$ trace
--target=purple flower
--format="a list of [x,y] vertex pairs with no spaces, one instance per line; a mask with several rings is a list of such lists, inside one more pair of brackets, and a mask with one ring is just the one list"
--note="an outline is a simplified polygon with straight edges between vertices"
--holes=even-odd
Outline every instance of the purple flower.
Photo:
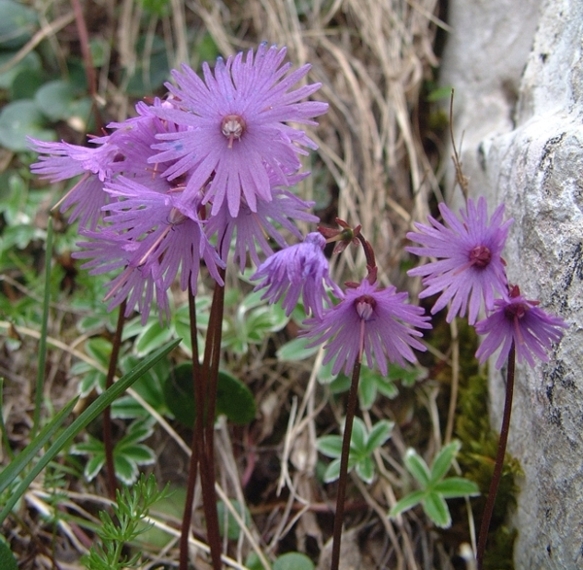
[[272,303],[276,302],[283,298],[282,305],[287,316],[291,314],[301,295],[307,313],[311,313],[317,316],[323,315],[324,303],[330,302],[324,285],[329,285],[337,296],[342,297],[342,292],[329,276],[329,264],[323,252],[326,241],[321,234],[314,232],[307,235],[304,242],[283,249],[267,258],[250,279],[260,281],[254,290],[269,287],[262,297]]
[[431,310],[432,314],[442,309],[451,301],[446,320],[450,323],[456,315],[464,316],[469,305],[469,324],[475,324],[483,298],[486,308],[491,307],[496,294],[504,295],[507,289],[507,281],[505,271],[505,263],[501,255],[512,219],[503,223],[504,205],[499,206],[488,222],[487,202],[482,196],[476,204],[469,198],[466,209],[460,211],[461,222],[444,203],[438,205],[446,226],[429,216],[430,226],[415,223],[416,231],[407,234],[408,239],[421,244],[421,247],[407,247],[406,250],[419,256],[426,256],[437,260],[408,271],[410,276],[422,276],[425,288],[419,296],[423,298],[442,292]]
[[62,142],[47,142],[29,138],[29,142],[31,149],[39,153],[39,161],[31,165],[31,171],[39,176],[52,182],[70,179],[82,175],[81,179],[67,194],[60,202],[60,208],[62,212],[74,206],[70,219],[71,223],[79,218],[82,226],[94,229],[101,215],[101,207],[107,203],[108,196],[103,191],[103,182],[111,177],[113,164],[120,159],[119,150],[114,144],[110,144],[108,137],[92,138],[91,143],[99,145],[95,147],[84,147]]
[[534,366],[533,355],[546,362],[549,358],[548,351],[553,343],[558,342],[563,336],[562,329],[568,326],[562,319],[549,315],[537,306],[539,302],[526,300],[520,293],[518,286],[513,286],[504,298],[495,300],[493,312],[485,319],[478,322],[475,326],[477,333],[486,336],[476,353],[476,357],[482,362],[489,358],[498,348],[502,347],[495,364],[497,369],[501,367],[514,344],[518,362],[526,361],[529,365]]
[[222,260],[226,263],[233,235],[235,232],[234,259],[243,273],[248,255],[257,267],[261,264],[258,252],[260,248],[265,255],[271,256],[274,252],[267,238],[271,238],[282,248],[289,246],[281,233],[283,229],[300,239],[302,235],[294,222],[301,221],[314,223],[318,222],[318,218],[307,211],[313,206],[313,202],[306,202],[288,191],[274,188],[272,202],[258,202],[257,212],[252,212],[246,204],[242,203],[237,217],[231,217],[227,209],[223,208],[218,214],[209,218],[206,229],[209,236],[217,235]]
[[186,128],[181,132],[162,134],[157,138],[167,141],[156,146],[163,152],[151,158],[149,162],[177,161],[165,171],[169,179],[184,175],[188,175],[187,190],[188,194],[197,194],[205,187],[205,202],[212,202],[212,215],[216,215],[226,201],[231,217],[237,217],[242,201],[246,202],[251,211],[257,211],[257,200],[271,201],[272,197],[269,170],[274,171],[279,185],[289,185],[289,177],[300,168],[299,154],[306,154],[302,147],[316,148],[315,143],[303,132],[284,124],[290,121],[306,124],[316,124],[311,118],[326,112],[327,103],[300,101],[316,91],[321,84],[309,84],[290,91],[292,87],[306,75],[311,66],[306,65],[288,74],[291,64],[283,64],[287,50],[262,44],[254,55],[252,50],[229,57],[226,62],[222,58],[218,59],[213,73],[207,63],[203,64],[204,81],[185,64],[181,73],[174,70],[173,75],[178,86],[166,85],[182,109],[160,109],[156,111],[159,116]]
[[406,304],[407,292],[398,293],[393,285],[381,290],[365,279],[356,287],[347,289],[344,299],[337,305],[326,311],[322,317],[309,319],[304,323],[310,328],[303,334],[311,339],[308,346],[314,346],[326,341],[324,364],[334,360],[332,371],[336,375],[342,368],[346,374],[351,374],[356,360],[364,354],[370,369],[376,363],[382,374],[387,375],[387,361],[404,365],[406,361],[416,362],[412,349],[424,351],[425,347],[417,338],[423,334],[412,327],[417,327],[427,329],[431,327],[422,307]]

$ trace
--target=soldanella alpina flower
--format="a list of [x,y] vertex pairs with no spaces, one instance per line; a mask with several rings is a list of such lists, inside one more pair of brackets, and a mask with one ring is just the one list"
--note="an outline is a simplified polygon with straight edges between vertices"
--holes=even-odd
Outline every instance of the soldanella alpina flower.
[[407,303],[407,292],[397,292],[395,287],[380,288],[365,279],[358,286],[348,288],[343,299],[335,306],[325,311],[321,318],[308,319],[305,323],[308,328],[305,335],[310,341],[309,346],[314,346],[326,342],[324,364],[333,361],[332,373],[336,374],[343,369],[346,374],[350,375],[357,360],[365,356],[368,367],[372,368],[376,365],[384,376],[388,371],[387,363],[392,362],[402,365],[407,361],[412,362],[417,361],[412,349],[424,351],[426,347],[418,340],[423,334],[413,327],[425,329],[432,328],[422,308]]
[[549,361],[549,350],[553,343],[559,342],[563,335],[563,329],[568,326],[561,318],[550,315],[538,307],[539,302],[525,299],[520,293],[518,286],[512,286],[504,298],[495,300],[493,310],[489,316],[475,325],[476,333],[486,336],[477,351],[476,355],[482,363],[499,349],[500,351],[495,365],[499,369],[507,358],[513,344],[515,349],[518,362],[525,361],[530,365],[534,366],[534,356],[543,361]]
[[254,290],[268,288],[261,299],[267,299],[272,303],[282,299],[282,305],[288,317],[296,306],[301,296],[306,312],[318,316],[323,315],[324,305],[329,303],[329,298],[326,289],[327,285],[337,296],[342,297],[342,292],[330,277],[328,261],[324,255],[323,250],[327,240],[318,232],[314,232],[307,235],[303,242],[280,250],[266,259],[250,279],[258,282]]
[[157,135],[162,142],[156,147],[162,152],[150,159],[151,163],[174,161],[165,173],[170,179],[184,175],[188,177],[187,194],[196,194],[205,189],[204,201],[212,202],[212,215],[216,215],[223,206],[227,206],[231,216],[236,218],[243,200],[252,212],[257,211],[257,200],[271,201],[272,197],[269,172],[273,172],[279,185],[289,185],[289,177],[297,172],[301,165],[298,156],[306,153],[304,148],[316,148],[315,143],[302,131],[291,127],[286,123],[316,124],[312,118],[326,112],[328,105],[322,102],[301,101],[319,89],[320,84],[310,84],[292,89],[310,70],[309,64],[290,73],[291,64],[285,63],[286,49],[262,44],[255,53],[251,50],[244,54],[240,53],[225,60],[219,58],[212,72],[208,64],[203,64],[203,80],[188,65],[173,73],[177,86],[167,84],[178,109],[157,109],[158,115],[185,128],[180,132]]
[[451,322],[456,315],[464,316],[467,310],[469,323],[474,325],[483,301],[487,309],[491,307],[495,296],[505,294],[507,287],[504,261],[501,256],[510,225],[512,220],[503,221],[504,205],[499,206],[489,220],[486,201],[482,196],[476,204],[469,198],[466,208],[460,211],[461,220],[443,203],[438,206],[446,225],[429,216],[430,225],[415,223],[416,232],[409,232],[406,237],[422,246],[406,247],[407,251],[422,257],[436,258],[437,260],[408,271],[409,276],[422,276],[425,289],[418,295],[422,298],[441,293],[431,311],[433,315],[451,302],[446,321]]

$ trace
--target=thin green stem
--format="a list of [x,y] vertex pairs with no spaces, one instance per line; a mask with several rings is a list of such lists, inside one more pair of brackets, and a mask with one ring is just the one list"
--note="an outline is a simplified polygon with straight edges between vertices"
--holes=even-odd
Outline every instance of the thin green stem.
[[30,439],[34,439],[39,430],[42,404],[43,400],[44,381],[47,350],[48,324],[50,299],[50,281],[52,262],[53,238],[53,219],[49,216],[47,228],[47,235],[45,247],[44,288],[41,329],[40,334],[38,361],[35,390],[35,403],[33,415],[33,426]]
[[[116,497],[117,483],[115,472],[114,454],[113,451],[114,447],[112,434],[111,407],[107,406],[103,413],[103,435],[106,469],[106,476],[108,484],[108,491],[111,500],[115,501]],[[125,322],[126,299],[119,305],[119,309],[116,329],[112,343],[112,350],[110,356],[106,381],[106,390],[113,385],[113,381],[115,376],[121,346],[123,330]]]
[[489,528],[495,504],[495,501],[501,479],[508,437],[510,424],[515,374],[515,346],[513,342],[508,357],[507,377],[504,410],[500,435],[495,465],[479,533],[477,552],[477,569],[482,570],[483,561]]
[[193,388],[197,409],[192,439],[187,489],[181,529],[179,564],[179,570],[187,570],[188,564],[188,541],[191,523],[196,481],[198,473],[199,453],[200,446],[199,441],[203,431],[202,427],[203,405],[198,403],[203,401],[203,397],[198,347],[195,296],[189,291],[188,297],[189,301],[190,333],[192,348],[193,382]]
[[340,472],[339,477],[333,532],[333,542],[331,564],[331,570],[338,570],[340,558],[340,552],[346,487],[348,476],[348,467],[352,429],[358,400],[358,388],[360,376],[362,351],[361,350],[353,368],[351,385],[348,398],[342,446]]

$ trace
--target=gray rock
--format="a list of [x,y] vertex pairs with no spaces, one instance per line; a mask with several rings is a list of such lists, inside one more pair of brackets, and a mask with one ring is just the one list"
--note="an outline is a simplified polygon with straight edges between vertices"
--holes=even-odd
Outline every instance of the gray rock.
[[[525,474],[513,523],[520,533],[515,548],[516,569],[583,569],[583,120],[583,2],[563,0],[494,0],[490,2],[457,0],[450,3],[450,23],[455,30],[444,55],[442,82],[456,88],[455,108],[456,141],[465,133],[461,156],[464,172],[470,179],[470,195],[486,195],[492,209],[503,200],[508,216],[515,218],[505,254],[510,282],[518,284],[528,298],[540,300],[543,308],[566,319],[570,327],[549,362],[532,368],[518,366],[509,450],[521,463]],[[492,425],[500,426],[504,391],[503,372],[496,372],[491,365]]]

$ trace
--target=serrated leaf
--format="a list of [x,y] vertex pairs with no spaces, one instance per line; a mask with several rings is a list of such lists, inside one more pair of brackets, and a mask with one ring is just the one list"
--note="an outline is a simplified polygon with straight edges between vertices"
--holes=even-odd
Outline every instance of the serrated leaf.
[[438,482],[431,488],[440,494],[445,498],[455,498],[469,496],[475,496],[480,494],[478,485],[474,482],[461,477],[451,477]]
[[436,482],[446,475],[450,468],[453,460],[461,447],[461,442],[455,440],[442,448],[434,460],[431,469],[431,473],[430,477],[432,482]]
[[326,435],[328,436],[323,436],[317,439],[316,445],[318,450],[324,455],[331,458],[335,458],[340,457],[342,449],[342,437],[337,435]]
[[405,455],[404,462],[407,469],[422,486],[426,487],[430,481],[430,470],[425,462],[417,453],[413,448],[409,448]]
[[416,490],[408,494],[400,500],[393,506],[389,512],[389,517],[395,517],[421,503],[421,502],[425,496],[425,491],[420,490]]
[[446,503],[443,497],[437,493],[431,492],[426,494],[426,495],[422,502],[423,509],[429,518],[438,526],[442,528],[449,528],[451,524],[451,516]]

